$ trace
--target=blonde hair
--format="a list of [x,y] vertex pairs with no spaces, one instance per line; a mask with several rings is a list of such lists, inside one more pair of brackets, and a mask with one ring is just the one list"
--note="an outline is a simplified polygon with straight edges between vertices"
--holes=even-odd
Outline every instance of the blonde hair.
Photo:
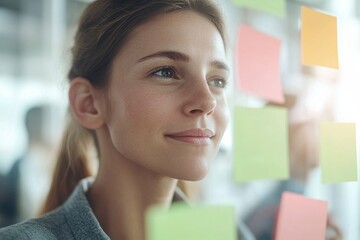
[[[75,43],[72,49],[73,58],[71,67],[68,76],[69,81],[79,76],[88,80],[94,87],[101,88],[106,86],[111,70],[112,62],[115,56],[124,44],[128,37],[130,32],[142,23],[157,15],[175,11],[188,10],[194,11],[204,16],[215,25],[221,35],[226,46],[223,21],[221,15],[215,5],[209,0],[132,0],[97,0],[87,6],[80,19],[78,29],[75,38]],[[61,205],[69,196],[79,181],[79,180],[92,174],[89,167],[88,147],[92,144],[98,145],[95,133],[88,130],[82,127],[69,117],[68,124],[63,136],[52,181],[51,187],[43,209],[43,213],[50,211]]]
[[90,176],[93,174],[90,169],[89,162],[89,145],[93,144],[93,136],[89,131],[80,126],[69,116],[67,121],[67,125],[63,135],[56,161],[55,169],[50,189],[47,198],[43,207],[42,213],[45,213],[54,209],[62,204],[68,197],[78,183],[80,179]]

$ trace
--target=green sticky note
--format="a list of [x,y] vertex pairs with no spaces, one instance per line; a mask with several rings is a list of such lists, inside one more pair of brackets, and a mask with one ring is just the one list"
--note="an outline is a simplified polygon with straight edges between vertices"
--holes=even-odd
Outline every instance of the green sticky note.
[[169,211],[157,208],[152,208],[148,211],[147,218],[147,239],[150,240],[218,240],[220,239],[233,240],[237,239],[236,233],[235,216],[234,207],[230,206],[208,206],[204,205],[190,206],[183,204],[174,204]]
[[234,166],[234,179],[239,182],[260,179],[286,179],[289,177],[288,156],[288,138],[287,111],[285,108],[277,107],[253,108],[248,108],[236,107],[234,114]]
[[283,17],[285,16],[286,6],[286,1],[284,0],[233,0],[234,3],[240,6],[249,8],[266,12],[275,15],[279,17]]
[[320,156],[322,179],[322,183],[332,183],[350,181],[357,181],[357,170],[356,147],[356,125],[353,123],[322,123],[320,127]]

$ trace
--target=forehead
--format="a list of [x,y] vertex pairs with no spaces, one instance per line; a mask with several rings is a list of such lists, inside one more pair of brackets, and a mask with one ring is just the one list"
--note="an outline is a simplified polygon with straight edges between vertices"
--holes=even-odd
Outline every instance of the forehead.
[[212,58],[216,58],[225,59],[225,51],[224,44],[222,37],[214,24],[203,16],[193,11],[185,10],[187,11],[178,11],[167,13],[151,18],[150,20],[134,29],[130,34],[126,43],[120,51],[120,55],[124,54],[127,55],[131,52],[131,58],[140,57],[157,51],[170,50],[182,52],[191,56],[206,56]]

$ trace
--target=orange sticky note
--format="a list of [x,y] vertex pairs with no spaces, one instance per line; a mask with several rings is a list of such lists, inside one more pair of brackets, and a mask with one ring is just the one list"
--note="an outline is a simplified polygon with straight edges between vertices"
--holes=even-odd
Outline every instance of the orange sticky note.
[[238,87],[245,92],[267,100],[282,103],[284,99],[280,77],[280,53],[281,41],[268,35],[255,30],[245,25],[240,25],[236,48],[236,70]]
[[314,240],[325,239],[325,235],[327,219],[327,202],[325,201],[307,198],[301,195],[289,192],[284,192],[281,200],[275,232],[275,240]]
[[327,15],[316,11],[306,7],[301,7],[301,17],[302,21],[301,34],[302,58],[302,63],[306,65],[315,65],[333,68],[338,69],[338,58],[337,35],[337,18],[333,16]]

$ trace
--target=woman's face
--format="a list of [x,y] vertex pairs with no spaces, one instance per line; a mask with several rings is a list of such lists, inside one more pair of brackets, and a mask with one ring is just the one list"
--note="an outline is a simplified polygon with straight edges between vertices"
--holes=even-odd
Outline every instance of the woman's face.
[[116,157],[135,162],[140,166],[162,175],[178,179],[195,180],[201,179],[207,173],[211,159],[216,155],[222,137],[228,122],[228,111],[225,100],[225,92],[224,87],[229,76],[223,42],[221,36],[216,28],[210,21],[198,14],[190,11],[183,11],[165,14],[157,17],[138,27],[133,31],[113,62],[111,78],[107,90],[106,109],[104,109],[104,117],[112,144],[118,154]]

